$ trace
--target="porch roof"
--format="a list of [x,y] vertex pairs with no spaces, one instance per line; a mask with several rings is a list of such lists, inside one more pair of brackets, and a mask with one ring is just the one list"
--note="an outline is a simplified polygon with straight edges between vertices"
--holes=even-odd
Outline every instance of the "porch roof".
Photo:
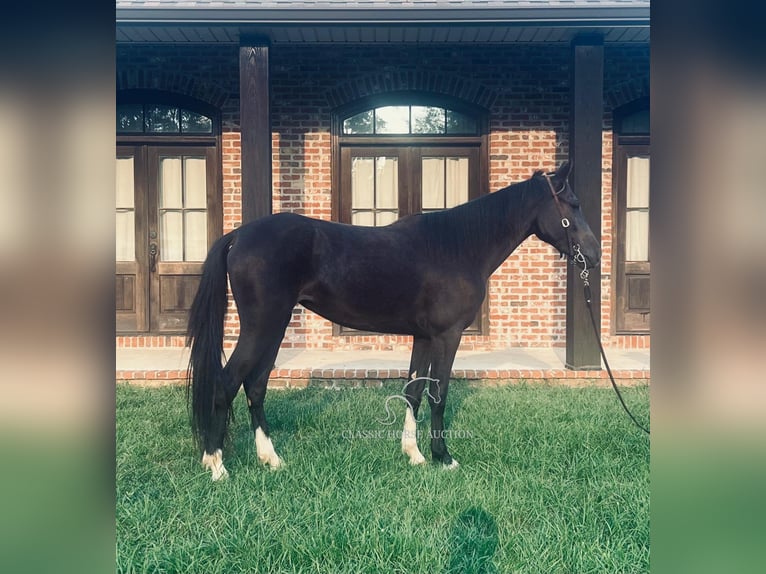
[[283,0],[116,0],[117,41],[121,43],[238,43],[241,35],[252,34],[267,36],[273,43],[494,43],[525,42],[568,43],[574,33],[600,32],[608,43],[649,43],[650,0]]

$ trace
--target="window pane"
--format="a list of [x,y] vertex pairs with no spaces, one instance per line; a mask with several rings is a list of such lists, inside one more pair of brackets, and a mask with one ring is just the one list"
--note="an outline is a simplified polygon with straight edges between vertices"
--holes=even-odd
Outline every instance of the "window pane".
[[474,134],[478,132],[476,120],[464,114],[447,109],[446,114],[446,130],[448,134]]
[[649,233],[649,213],[646,211],[628,211],[626,223],[626,261],[648,261]]
[[116,208],[130,208],[134,207],[134,157],[126,157],[124,158],[117,158],[116,163]]
[[398,211],[378,211],[376,214],[376,226],[382,226],[390,224],[394,222],[398,219]]
[[209,117],[182,109],[181,114],[181,130],[185,133],[212,133],[212,121]]
[[352,214],[352,224],[356,225],[371,226],[375,226],[375,213],[372,211],[360,211]]
[[620,123],[619,132],[624,135],[631,134],[646,134],[650,133],[650,113],[648,109],[635,112],[634,113],[622,118]]
[[126,104],[117,107],[117,131],[123,133],[139,133],[143,131],[144,119],[143,108],[143,104]]
[[441,134],[445,133],[445,111],[443,108],[422,106],[412,106],[411,110],[412,118],[412,133],[421,134]]
[[203,211],[190,211],[185,213],[185,261],[204,261],[207,251],[207,214]]
[[182,184],[181,161],[181,157],[166,157],[160,159],[160,208],[183,208],[182,191]]
[[357,158],[352,158],[352,209],[374,208],[374,158]]
[[116,206],[117,210],[115,223],[116,227],[116,261],[135,261],[135,240],[134,189],[134,157],[126,157],[116,159]]
[[376,208],[398,208],[398,157],[378,157],[376,160]]
[[162,261],[183,261],[183,219],[181,211],[165,211],[160,214],[160,238],[161,236],[160,255]]
[[184,207],[189,208],[198,208],[205,209],[207,205],[206,170],[206,161],[204,157],[184,157],[184,163],[185,177],[184,181],[185,187]]
[[116,212],[116,261],[135,261],[135,237],[134,214],[133,210],[126,210]]
[[374,110],[368,110],[344,120],[343,129],[344,134],[373,134],[373,116]]
[[465,157],[452,157],[446,159],[446,207],[450,208],[468,201],[468,169],[469,159]]
[[422,159],[422,207],[424,210],[429,209],[441,209],[445,207],[445,188],[444,157],[427,157]]
[[649,167],[650,163],[648,157],[635,156],[628,158],[627,166],[627,208],[649,208]]
[[175,133],[179,132],[179,111],[177,107],[157,105],[147,106],[146,115],[146,130],[150,132],[163,133]]
[[375,132],[378,134],[405,134],[409,133],[409,106],[388,106],[379,108],[375,110]]

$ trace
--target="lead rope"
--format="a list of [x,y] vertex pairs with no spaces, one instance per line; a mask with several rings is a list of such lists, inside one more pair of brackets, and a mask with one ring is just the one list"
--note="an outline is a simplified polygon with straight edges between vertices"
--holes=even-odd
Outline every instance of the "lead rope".
[[627,406],[617,386],[612,373],[600,338],[597,324],[592,307],[591,300],[592,300],[589,282],[589,271],[587,268],[587,263],[579,244],[573,244],[569,232],[570,222],[564,215],[559,200],[558,195],[564,191],[566,184],[557,193],[548,174],[543,174],[548,184],[558,211],[561,217],[561,224],[566,232],[568,245],[574,251],[573,262],[582,264],[582,270],[579,275],[583,282],[585,299],[600,352],[610,379],[611,384],[614,389],[623,408],[636,426],[647,434],[650,434],[649,430],[638,422]]
[[573,246],[575,252],[574,261],[578,263],[582,264],[583,268],[579,275],[584,284],[584,295],[586,304],[594,331],[604,363],[612,385],[623,408],[636,426],[647,434],[651,432],[644,426],[638,422],[627,406],[615,381],[602,344],[592,306],[592,300],[588,276],[589,272],[587,268],[587,263],[584,256],[581,252],[579,243]]

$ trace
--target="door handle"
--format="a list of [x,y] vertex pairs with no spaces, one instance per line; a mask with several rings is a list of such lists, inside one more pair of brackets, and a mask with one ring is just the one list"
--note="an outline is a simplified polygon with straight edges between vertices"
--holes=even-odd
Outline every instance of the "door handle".
[[156,261],[158,252],[156,243],[151,243],[149,252],[150,260],[150,272],[156,272]]

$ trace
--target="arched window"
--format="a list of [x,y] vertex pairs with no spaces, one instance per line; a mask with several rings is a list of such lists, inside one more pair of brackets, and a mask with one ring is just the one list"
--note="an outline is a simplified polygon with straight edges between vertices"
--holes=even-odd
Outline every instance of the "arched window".
[[[450,208],[488,192],[487,111],[455,99],[424,94],[401,93],[366,99],[337,110],[333,121],[335,162],[333,172],[334,216],[338,221],[360,225],[380,226],[389,224],[406,215]],[[477,319],[466,332],[477,334],[485,332],[487,321],[486,304]],[[336,334],[359,333],[337,327]]]
[[186,319],[209,245],[222,233],[219,120],[217,111],[203,103],[176,95],[152,91],[118,93],[116,112],[117,157],[116,162],[116,290],[117,330],[122,333],[147,333],[168,334],[183,333],[186,328]]
[[478,135],[478,119],[468,114],[438,106],[410,105],[406,106],[384,106],[368,109],[343,120],[343,134],[348,135],[372,134],[431,135]]
[[171,105],[139,103],[129,103],[117,105],[117,134],[213,134],[213,119],[206,115],[177,106]]

